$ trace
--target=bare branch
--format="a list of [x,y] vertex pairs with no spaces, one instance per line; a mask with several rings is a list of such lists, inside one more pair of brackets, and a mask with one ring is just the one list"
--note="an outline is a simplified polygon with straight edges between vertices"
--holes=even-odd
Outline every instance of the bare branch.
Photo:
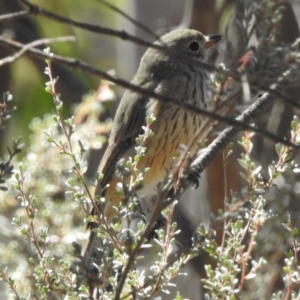
[[64,36],[66,37],[49,38],[41,39],[30,43],[23,46],[20,51],[11,56],[9,56],[0,60],[0,66],[5,65],[3,64],[11,63],[19,58],[27,51],[31,48],[33,48],[37,46],[53,43],[58,42],[63,42],[70,41],[74,42],[75,41],[75,37],[71,36]]
[[6,20],[8,19],[12,19],[26,16],[30,15],[30,12],[28,11],[21,11],[17,12],[6,14],[0,16],[0,21]]
[[[193,162],[191,167],[197,170],[199,174],[216,158],[229,142],[241,131],[240,127],[233,126],[226,129],[207,147],[206,153],[202,155]],[[276,97],[273,95],[280,92],[279,88],[274,84],[270,89],[272,92],[267,92],[262,95],[249,107],[238,117],[236,118],[239,122],[246,123],[250,122],[264,111],[266,107],[270,106],[274,101]]]

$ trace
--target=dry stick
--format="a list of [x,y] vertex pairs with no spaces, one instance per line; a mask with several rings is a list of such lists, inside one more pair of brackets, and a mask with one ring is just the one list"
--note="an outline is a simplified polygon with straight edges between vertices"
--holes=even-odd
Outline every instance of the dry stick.
[[40,39],[27,44],[22,47],[20,51],[19,51],[13,55],[0,59],[0,66],[5,65],[3,64],[11,63],[16,60],[20,57],[27,51],[31,48],[42,45],[44,45],[57,42],[63,42],[70,41],[74,42],[75,41],[75,37],[71,36],[67,36],[63,37],[51,38]]
[[[200,173],[207,167],[216,156],[220,153],[219,148],[223,149],[232,139],[232,138],[236,136],[238,132],[242,130],[243,128],[237,126],[233,126],[226,129],[207,147],[206,151],[207,152],[203,154],[192,163],[192,168],[194,168]],[[277,85],[272,85],[269,92],[267,92],[262,95],[236,119],[238,121],[242,123],[248,123],[250,122],[264,111],[266,107],[271,105],[275,100],[275,96],[272,92],[279,93],[279,89]]]
[[[233,119],[229,117],[223,116],[211,111],[194,106],[190,104],[168,96],[159,94],[151,90],[140,87],[141,86],[134,85],[123,79],[115,77],[84,62],[77,59],[65,57],[53,54],[47,54],[40,50],[32,48],[26,51],[41,59],[49,59],[54,62],[80,70],[107,80],[125,88],[136,92],[151,98],[153,98],[166,103],[170,103],[193,113],[199,114],[218,121],[233,126],[240,127],[240,129],[255,132],[277,143],[281,143],[296,149],[300,149],[300,145],[295,144],[284,138],[282,138],[275,134],[256,126],[249,125],[237,119]],[[0,36],[0,44],[4,44],[4,45],[19,49],[24,47],[25,45],[5,38]]]
[[6,20],[8,19],[12,19],[20,17],[24,17],[25,16],[30,15],[30,12],[26,10],[27,11],[22,11],[6,14],[0,16],[0,21]]

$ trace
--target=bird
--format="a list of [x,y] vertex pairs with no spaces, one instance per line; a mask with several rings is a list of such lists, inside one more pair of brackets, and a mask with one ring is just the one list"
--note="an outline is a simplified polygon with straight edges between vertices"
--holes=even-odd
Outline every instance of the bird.
[[[154,117],[154,121],[149,125],[153,135],[145,142],[146,151],[137,164],[138,169],[145,167],[150,169],[145,173],[142,187],[136,191],[138,198],[142,198],[154,194],[157,184],[163,180],[166,173],[166,168],[170,168],[170,157],[180,159],[179,148],[181,144],[188,145],[192,140],[201,123],[202,116],[192,111],[188,111],[171,103],[167,103],[131,90],[126,90],[117,109],[109,139],[107,148],[100,162],[99,173],[103,174],[103,178],[97,182],[95,194],[104,198],[105,202],[96,207],[92,208],[91,215],[103,214],[109,224],[117,212],[116,208],[122,200],[122,195],[116,192],[117,185],[120,180],[118,176],[118,167],[136,154],[135,146],[137,147],[136,138],[143,133],[143,129],[146,125],[146,119],[150,116]],[[168,52],[152,47],[147,49],[141,60],[136,74],[130,83],[161,95],[168,96],[201,108],[205,107],[209,97],[210,83],[210,72],[196,61],[207,62],[208,49],[219,42],[221,36],[216,34],[207,35],[192,29],[176,29],[164,35],[153,44],[168,48]],[[90,253],[96,235],[92,230],[85,251],[85,257]],[[91,229],[97,228],[97,224],[91,223],[87,226]]]

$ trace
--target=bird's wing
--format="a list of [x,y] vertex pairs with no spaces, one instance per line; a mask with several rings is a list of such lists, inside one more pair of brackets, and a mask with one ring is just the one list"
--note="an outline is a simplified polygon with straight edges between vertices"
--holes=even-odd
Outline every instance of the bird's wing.
[[99,172],[103,174],[103,179],[97,183],[96,190],[96,194],[99,194],[101,191],[107,184],[114,173],[116,165],[119,160],[127,150],[131,148],[135,144],[135,140],[138,135],[142,133],[142,127],[145,123],[147,98],[146,97],[132,91],[127,90],[122,98],[116,113],[114,121],[114,125],[109,139],[109,143],[100,163]]

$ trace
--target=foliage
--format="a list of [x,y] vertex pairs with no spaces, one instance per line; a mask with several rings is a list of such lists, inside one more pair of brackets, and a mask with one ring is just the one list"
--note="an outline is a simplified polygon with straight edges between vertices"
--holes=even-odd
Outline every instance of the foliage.
[[[7,159],[0,162],[0,195],[4,199],[1,204],[3,212],[12,218],[12,223],[18,231],[10,230],[14,241],[0,246],[1,264],[0,277],[16,299],[87,299],[96,286],[99,299],[151,299],[161,292],[167,294],[174,288],[173,279],[178,276],[187,276],[181,269],[204,251],[211,258],[205,263],[206,277],[201,279],[204,289],[204,299],[298,299],[300,295],[300,273],[299,258],[300,248],[298,219],[288,205],[297,201],[295,188],[299,171],[293,148],[278,142],[274,147],[277,157],[265,168],[253,154],[254,144],[254,134],[246,131],[238,143],[241,152],[238,162],[241,169],[240,176],[244,183],[241,189],[228,192],[224,200],[224,210],[218,212],[209,229],[199,225],[188,248],[180,249],[176,239],[181,232],[173,218],[178,199],[163,210],[161,218],[166,228],[153,230],[157,216],[152,212],[161,211],[156,203],[165,201],[165,186],[175,186],[175,190],[181,188],[178,177],[167,170],[164,182],[157,185],[157,197],[153,203],[154,209],[139,217],[140,205],[134,192],[143,182],[143,176],[147,169],[138,170],[137,164],[146,151],[146,141],[153,136],[150,126],[154,119],[150,117],[142,135],[137,138],[136,156],[126,161],[119,171],[118,191],[126,200],[116,209],[117,215],[112,224],[108,224],[103,217],[90,215],[90,209],[97,201],[101,204],[105,199],[94,197],[93,184],[86,177],[88,155],[95,148],[102,148],[110,127],[110,120],[99,124],[97,119],[108,110],[106,101],[112,101],[115,97],[107,82],[102,82],[98,93],[87,95],[71,117],[65,117],[63,110],[64,104],[56,89],[57,78],[53,77],[51,61],[47,60],[46,73],[50,80],[46,84],[46,91],[51,94],[55,108],[54,113],[33,119],[29,126],[32,133],[26,155],[13,174],[12,159],[21,149],[20,140],[14,141]],[[237,108],[240,95],[247,102],[255,92],[272,83],[280,82],[284,88],[293,85],[299,75],[299,51],[288,44],[279,43],[276,38],[284,10],[278,1],[238,1],[244,5],[234,19],[235,28],[243,43],[237,48],[227,39],[228,61],[221,66],[226,71],[234,71],[241,76],[242,85],[237,92],[227,72],[215,74],[213,101],[220,113],[228,113]],[[82,220],[96,222],[100,227],[96,230],[98,241],[97,262],[94,269],[88,269],[83,258],[81,245],[86,241],[88,233]],[[290,142],[300,145],[300,119],[295,116],[291,123]],[[12,97],[7,93],[0,107],[0,130],[8,115],[7,106]],[[224,170],[230,162],[233,144],[229,144],[224,153]],[[141,270],[138,266],[139,261],[144,261],[150,259],[151,268]],[[248,42],[254,33],[258,39],[256,47],[250,47]],[[13,182],[9,188],[6,179],[13,176]],[[221,243],[217,237],[221,227],[222,234]],[[121,218],[128,223],[124,229]],[[98,174],[96,179],[101,180],[103,174]],[[176,299],[183,299],[178,291]],[[51,55],[50,49],[45,49],[46,53]],[[191,158],[185,157],[185,162]]]

